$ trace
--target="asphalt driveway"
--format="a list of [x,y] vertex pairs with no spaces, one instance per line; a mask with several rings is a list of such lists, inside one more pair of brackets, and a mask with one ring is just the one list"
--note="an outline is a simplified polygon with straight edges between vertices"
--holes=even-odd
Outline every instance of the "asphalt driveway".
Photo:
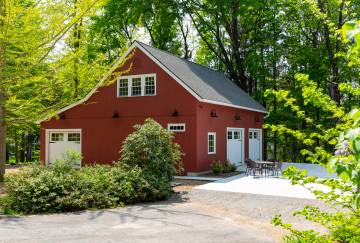
[[259,195],[213,191],[193,189],[189,191],[181,190],[169,200],[161,202],[137,205],[114,209],[62,214],[16,217],[3,217],[0,221],[0,242],[278,242],[284,232],[269,223],[274,214],[281,213],[287,222],[294,223],[301,228],[319,227],[311,224],[300,218],[295,218],[290,214],[293,210],[298,209],[307,204],[313,204],[323,206],[320,202],[312,200],[304,200],[280,197],[272,197]]

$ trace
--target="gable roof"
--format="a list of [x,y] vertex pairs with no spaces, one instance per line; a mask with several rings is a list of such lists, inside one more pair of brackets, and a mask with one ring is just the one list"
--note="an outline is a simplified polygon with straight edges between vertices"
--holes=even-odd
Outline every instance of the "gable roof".
[[[121,63],[131,52],[136,47],[142,51],[172,77],[198,100],[202,102],[238,108],[264,113],[268,113],[265,108],[230,80],[223,74],[217,71],[176,56],[165,51],[160,50],[138,41],[135,41],[129,48],[112,66],[105,76],[104,75],[94,88],[82,99],[57,111],[55,115],[60,114],[74,107],[87,101],[116,69]],[[39,123],[38,124],[51,117],[46,117],[36,122]]]
[[237,107],[258,112],[267,113],[266,109],[249,95],[226,77],[223,73],[214,70],[179,57],[167,52],[150,46],[140,42],[137,42],[141,47],[174,75],[194,93],[200,98],[200,101],[222,105]]

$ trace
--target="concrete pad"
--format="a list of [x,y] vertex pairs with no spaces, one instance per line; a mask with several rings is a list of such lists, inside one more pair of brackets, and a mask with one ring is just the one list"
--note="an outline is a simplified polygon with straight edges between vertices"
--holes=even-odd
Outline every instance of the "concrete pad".
[[[196,189],[211,190],[230,192],[234,192],[243,193],[264,195],[275,196],[287,197],[309,199],[315,199],[315,197],[310,191],[303,187],[299,185],[292,185],[290,181],[286,179],[269,177],[265,178],[253,178],[252,176],[236,175],[238,176],[230,177],[225,179],[210,183],[195,187]],[[312,184],[311,187],[317,189],[326,190],[326,187],[320,185]]]

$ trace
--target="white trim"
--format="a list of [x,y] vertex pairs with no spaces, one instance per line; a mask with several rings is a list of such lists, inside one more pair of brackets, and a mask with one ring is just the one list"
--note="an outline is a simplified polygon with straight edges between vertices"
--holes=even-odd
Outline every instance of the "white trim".
[[241,147],[242,155],[242,163],[244,163],[245,159],[245,141],[246,143],[245,138],[245,128],[237,127],[227,127],[226,132],[226,156],[228,156],[228,149],[227,145],[228,135],[228,131],[231,130],[235,129],[243,131],[240,133],[242,134],[241,138],[242,142],[242,149]]
[[[248,143],[249,145],[249,133],[251,130],[254,131],[259,131],[260,145],[260,160],[264,159],[263,158],[263,154],[262,150],[263,150],[262,138],[263,140],[262,135],[262,129],[256,128],[248,128]],[[250,157],[250,146],[248,145],[248,151]]]
[[[201,97],[190,88],[179,78],[167,68],[158,60],[150,53],[144,48],[139,44],[137,44],[136,47],[142,51],[144,53],[154,62],[159,66],[170,76],[180,84],[186,90],[191,94],[199,101],[203,100],[202,99]],[[135,43],[137,43],[136,41]]]
[[[107,73],[102,78],[92,90],[82,99],[76,102],[57,111],[55,115],[57,115],[76,106],[85,102],[90,98],[103,83],[116,69],[120,64],[130,53],[135,47],[142,51],[145,54],[175,80],[186,90],[195,97],[198,101],[206,103],[214,104],[219,105],[231,107],[247,110],[268,114],[268,112],[266,111],[259,110],[241,106],[234,105],[222,102],[208,100],[202,98],[189,87],[179,78],[175,75],[160,62],[136,41],[135,41],[123,55],[115,62]],[[36,122],[38,124],[52,117],[46,117]]]
[[[80,153],[82,153],[82,129],[80,128],[76,129],[45,129],[45,165],[48,165],[49,163],[49,153],[50,133],[53,132],[79,132],[80,134]],[[80,168],[82,164],[82,161],[80,161]]]
[[[130,97],[152,96],[156,96],[157,90],[157,80],[156,73],[149,73],[147,74],[129,75],[123,76],[119,76],[117,79],[117,86],[116,84],[117,90],[117,98]],[[154,79],[154,85],[155,91],[154,89],[154,94],[148,95],[145,94],[145,88],[146,90],[145,83],[146,82],[145,79],[147,77],[153,77]],[[141,94],[139,95],[132,95],[132,79],[134,79],[135,78],[140,78],[141,80]],[[121,79],[127,79],[128,81],[128,95],[126,96],[119,96],[120,80]]]
[[[131,52],[138,44],[135,41],[124,54],[117,60],[115,62],[110,69],[101,79],[93,89],[82,99],[76,102],[57,111],[55,115],[57,115],[61,113],[87,101],[97,90],[105,81],[118,67],[121,63]],[[46,118],[40,120],[35,123],[38,124],[39,124],[44,121],[52,117],[44,117]]]
[[251,108],[235,105],[222,102],[215,101],[204,99],[202,99],[201,102],[213,104],[218,105],[231,107],[236,108],[252,111],[258,112],[261,113],[268,114],[269,112],[261,110]]
[[[207,137],[207,148],[208,154],[216,154],[216,132],[208,132]],[[209,136],[212,135],[214,136],[214,151],[212,152],[209,151]]]
[[[167,126],[168,131],[177,132],[185,132],[186,130],[186,124],[184,123],[168,123]],[[170,130],[170,126],[183,126],[183,129],[181,130]]]

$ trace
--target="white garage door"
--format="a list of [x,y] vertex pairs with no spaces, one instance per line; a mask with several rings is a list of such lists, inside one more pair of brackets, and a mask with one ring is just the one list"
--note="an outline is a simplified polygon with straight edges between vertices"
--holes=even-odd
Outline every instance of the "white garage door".
[[[61,159],[65,157],[68,151],[72,151],[77,152],[81,154],[81,130],[76,129],[78,130],[59,130],[47,131],[48,137],[48,151],[47,158],[48,164],[52,164],[56,159]],[[77,160],[77,165],[81,165],[81,160],[80,159],[78,162]]]
[[262,152],[261,146],[262,142],[261,143],[262,139],[261,129],[249,129],[249,158],[253,160],[261,160],[262,158],[261,154]]
[[243,128],[227,128],[227,157],[229,161],[233,164],[237,165],[241,165],[242,164],[244,159],[243,156],[243,144],[244,138],[243,140],[244,130]]

